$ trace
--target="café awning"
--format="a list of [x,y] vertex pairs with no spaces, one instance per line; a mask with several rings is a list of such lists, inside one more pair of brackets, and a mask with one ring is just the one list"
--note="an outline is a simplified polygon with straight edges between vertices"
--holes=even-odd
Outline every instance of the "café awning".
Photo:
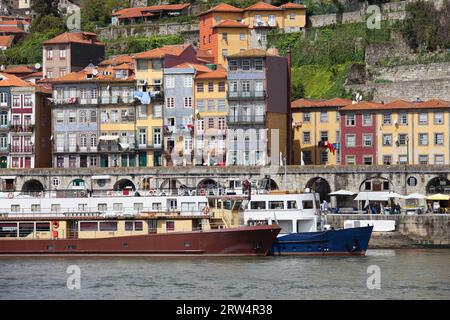
[[449,195],[439,194],[435,194],[430,196],[429,197],[428,195],[427,200],[433,200],[437,201],[446,200],[450,200],[450,196]]
[[405,196],[405,199],[426,199],[427,197],[425,195],[417,193],[415,193]]
[[99,137],[99,140],[102,141],[115,141],[119,139],[119,136],[107,135]]
[[373,191],[371,192],[359,192],[357,196],[354,200],[359,201],[368,201],[366,200],[373,201],[388,201],[389,197],[388,199],[389,192],[381,192]]
[[351,196],[356,194],[356,192],[349,191],[347,190],[341,190],[343,189],[336,191],[328,194],[331,196]]

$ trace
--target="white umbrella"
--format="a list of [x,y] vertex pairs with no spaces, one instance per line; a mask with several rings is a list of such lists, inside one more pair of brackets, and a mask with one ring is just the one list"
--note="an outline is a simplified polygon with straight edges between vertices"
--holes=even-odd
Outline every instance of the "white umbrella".
[[355,194],[357,193],[346,190],[340,190],[336,191],[328,194],[331,196],[350,196]]
[[415,193],[405,196],[405,199],[424,199],[428,198],[424,195],[418,193]]
[[406,197],[404,196],[394,192],[390,192],[387,196],[389,198],[399,198],[403,199]]

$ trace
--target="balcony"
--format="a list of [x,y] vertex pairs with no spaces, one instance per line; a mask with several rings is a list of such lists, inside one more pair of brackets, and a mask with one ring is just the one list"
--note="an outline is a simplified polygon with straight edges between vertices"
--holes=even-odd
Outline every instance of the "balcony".
[[11,146],[11,153],[33,153],[34,151],[34,150],[33,146]]
[[235,124],[233,125],[242,124],[264,124],[265,120],[265,119],[264,115],[257,115],[259,116],[254,115],[248,116],[241,115],[237,116],[228,116],[227,119],[227,123],[230,125]]
[[229,100],[243,100],[247,99],[252,100],[257,100],[266,98],[266,91],[228,91],[227,95]]
[[18,124],[12,124],[9,129],[10,129],[11,132],[18,133],[31,133],[34,131],[35,125],[33,124],[24,124],[26,125]]
[[125,97],[117,96],[108,96],[106,97],[101,97],[99,103],[104,104],[129,104],[134,102],[135,101],[134,97],[129,96]]
[[278,26],[276,20],[263,21],[259,20],[255,20],[253,26],[255,28],[277,28]]

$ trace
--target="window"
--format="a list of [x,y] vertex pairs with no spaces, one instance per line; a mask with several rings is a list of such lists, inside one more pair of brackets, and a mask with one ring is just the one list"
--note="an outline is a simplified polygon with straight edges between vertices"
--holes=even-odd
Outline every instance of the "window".
[[382,139],[384,147],[385,146],[391,146],[392,144],[392,134],[383,134]]
[[255,23],[261,22],[261,15],[255,15],[254,18]]
[[86,111],[80,111],[79,116],[79,122],[81,123],[85,123],[87,122]]
[[204,83],[202,82],[198,82],[197,85],[197,92],[204,92]]
[[214,128],[214,118],[208,118],[208,129],[210,129]]
[[293,200],[288,200],[287,203],[287,209],[297,209],[297,201]]
[[[80,231],[98,231],[98,222],[81,222],[79,223],[80,227]],[[100,207],[100,204],[99,205]]]
[[116,211],[121,211],[119,212],[123,211],[123,203],[113,203],[113,210]]
[[59,54],[60,54],[59,56],[61,60],[65,60],[67,55],[67,52],[65,47],[60,47],[59,50]]
[[31,212],[40,212],[41,208],[39,204],[32,204],[31,207]]
[[346,158],[346,164],[349,165],[355,165],[356,163],[356,159],[354,155],[347,155]]
[[264,201],[251,201],[250,205],[250,209],[255,210],[265,210],[266,208],[266,202]]
[[184,97],[184,108],[192,108],[192,97]]
[[428,123],[428,113],[419,113],[419,124],[422,125],[427,125]]
[[254,66],[256,71],[263,71],[263,60],[261,59],[257,59],[255,60],[254,61]]
[[90,144],[91,148],[94,147],[98,146],[97,145],[97,138],[96,134],[92,134],[91,137]]
[[320,122],[328,122],[328,112],[324,111],[320,112]]
[[80,147],[84,147],[83,148],[87,147],[87,138],[85,134],[81,134],[80,137]]
[[304,200],[306,201],[302,201],[302,208],[305,209],[313,209],[314,207],[314,202],[311,200]]
[[208,82],[208,92],[214,92],[214,83],[212,82]]
[[7,126],[8,124],[8,114],[5,112],[0,114],[0,126]]
[[75,123],[76,121],[76,112],[74,111],[70,111],[69,114],[69,123]]
[[346,126],[355,126],[355,115],[353,114],[350,114],[346,115]]
[[230,62],[229,60],[228,67],[230,71],[237,71],[238,67],[238,62],[235,60],[231,60]]
[[435,133],[434,138],[434,144],[437,145],[444,145],[444,134],[442,133]]
[[218,126],[220,130],[225,130],[225,118],[219,118],[218,121]]
[[399,124],[403,125],[407,125],[408,123],[408,117],[407,113],[399,113],[398,116],[398,120]]
[[218,91],[221,92],[225,92],[225,82],[219,82],[218,85]]
[[228,50],[226,49],[222,49],[222,55],[225,59],[228,55]]
[[175,229],[175,222],[173,221],[166,221],[166,231],[174,231]]
[[[162,105],[155,105],[157,104],[153,105],[153,118],[161,118],[162,116]],[[174,102],[173,103],[174,105]]]
[[356,145],[356,135],[354,134],[347,134],[346,137],[346,146],[349,147],[355,147]]
[[8,101],[8,93],[2,92],[0,95],[0,101],[1,105],[6,105]]
[[243,71],[249,71],[250,69],[250,60],[242,60],[241,67]]
[[444,116],[443,112],[437,112],[435,113],[434,114],[434,124],[439,124],[437,125],[444,124]]
[[137,62],[137,70],[139,71],[143,71],[147,70],[148,66],[148,61],[144,59],[138,59],[136,60]]
[[175,77],[173,76],[166,76],[166,85],[165,83],[166,88],[175,88]]
[[282,201],[269,201],[269,209],[284,209],[284,202]]
[[59,71],[59,75],[60,77],[64,77],[67,73],[67,69],[65,68],[60,68]]
[[310,122],[311,120],[311,114],[309,113],[303,113],[303,121],[306,122]]
[[246,40],[246,36],[245,33],[240,33],[240,39],[241,41],[245,41]]
[[21,105],[20,96],[18,95],[13,95],[13,101],[12,106],[15,107],[21,107]]
[[99,227],[100,231],[117,231],[117,227],[118,223],[115,221],[100,221],[99,223]]
[[419,155],[419,164],[424,165],[428,165],[429,161],[428,160],[428,155]]
[[363,134],[363,146],[366,147],[371,147],[372,145],[372,135],[370,134]]
[[328,161],[328,151],[321,151],[320,154],[320,163],[322,164],[326,164]]
[[392,120],[391,113],[384,113],[383,116],[383,125],[390,125],[392,124]]
[[445,160],[444,155],[435,155],[434,158],[434,164],[438,165],[442,165],[445,164]]
[[228,34],[226,33],[222,33],[222,41],[223,41],[227,42],[228,40]]
[[185,76],[183,79],[183,84],[185,88],[191,88],[193,85],[193,80],[191,76]]
[[368,126],[372,125],[372,114],[363,114],[363,124],[364,126]]
[[428,133],[419,133],[419,145],[428,145]]
[[53,56],[53,49],[51,48],[47,48],[47,58],[48,60],[52,60]]
[[324,142],[328,141],[328,131],[320,131],[320,138],[322,142]]
[[296,13],[290,13],[289,16],[290,21],[291,20],[295,20],[296,15],[294,14]]
[[311,142],[311,133],[308,131],[304,132],[303,133],[303,143],[306,144],[310,144]]
[[152,59],[152,68],[155,70],[160,70],[162,68],[163,64],[162,60],[158,59],[154,59],[153,61]]
[[192,149],[193,145],[192,138],[184,138],[184,150],[188,152],[190,152]]
[[166,108],[175,108],[175,98],[173,97],[166,97]]
[[242,91],[245,92],[250,92],[250,81],[244,80],[244,82],[243,80],[241,84],[242,86]]
[[399,134],[398,146],[399,145],[406,145],[408,141],[408,135],[406,134]]
[[203,100],[199,100],[201,99],[197,100],[196,107],[197,111],[203,112],[204,110],[205,112],[205,101]]
[[207,104],[208,110],[209,111],[215,111],[215,100],[211,99],[209,99],[208,101],[207,99],[208,106]]
[[219,113],[221,111],[226,111],[226,101],[223,99],[219,99],[218,102],[218,109]]
[[390,155],[383,155],[383,164],[386,165],[391,165],[392,163],[392,156]]
[[139,131],[139,144],[142,145],[146,145],[147,143],[147,129],[145,128],[140,128]]
[[302,156],[304,164],[307,165],[312,164],[312,152],[310,151],[302,151]]
[[97,115],[96,111],[91,111],[90,114],[90,122],[92,123],[96,123],[97,121]]
[[372,156],[364,156],[363,159],[364,165],[372,165]]
[[399,155],[398,160],[399,164],[406,164],[408,163],[408,159],[407,155]]

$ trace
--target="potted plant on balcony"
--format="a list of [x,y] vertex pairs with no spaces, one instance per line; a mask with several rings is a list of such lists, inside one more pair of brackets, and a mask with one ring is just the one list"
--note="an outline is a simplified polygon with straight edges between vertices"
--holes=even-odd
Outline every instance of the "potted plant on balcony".
[[35,124],[29,124],[28,126],[28,130],[31,131],[33,131],[35,127]]

